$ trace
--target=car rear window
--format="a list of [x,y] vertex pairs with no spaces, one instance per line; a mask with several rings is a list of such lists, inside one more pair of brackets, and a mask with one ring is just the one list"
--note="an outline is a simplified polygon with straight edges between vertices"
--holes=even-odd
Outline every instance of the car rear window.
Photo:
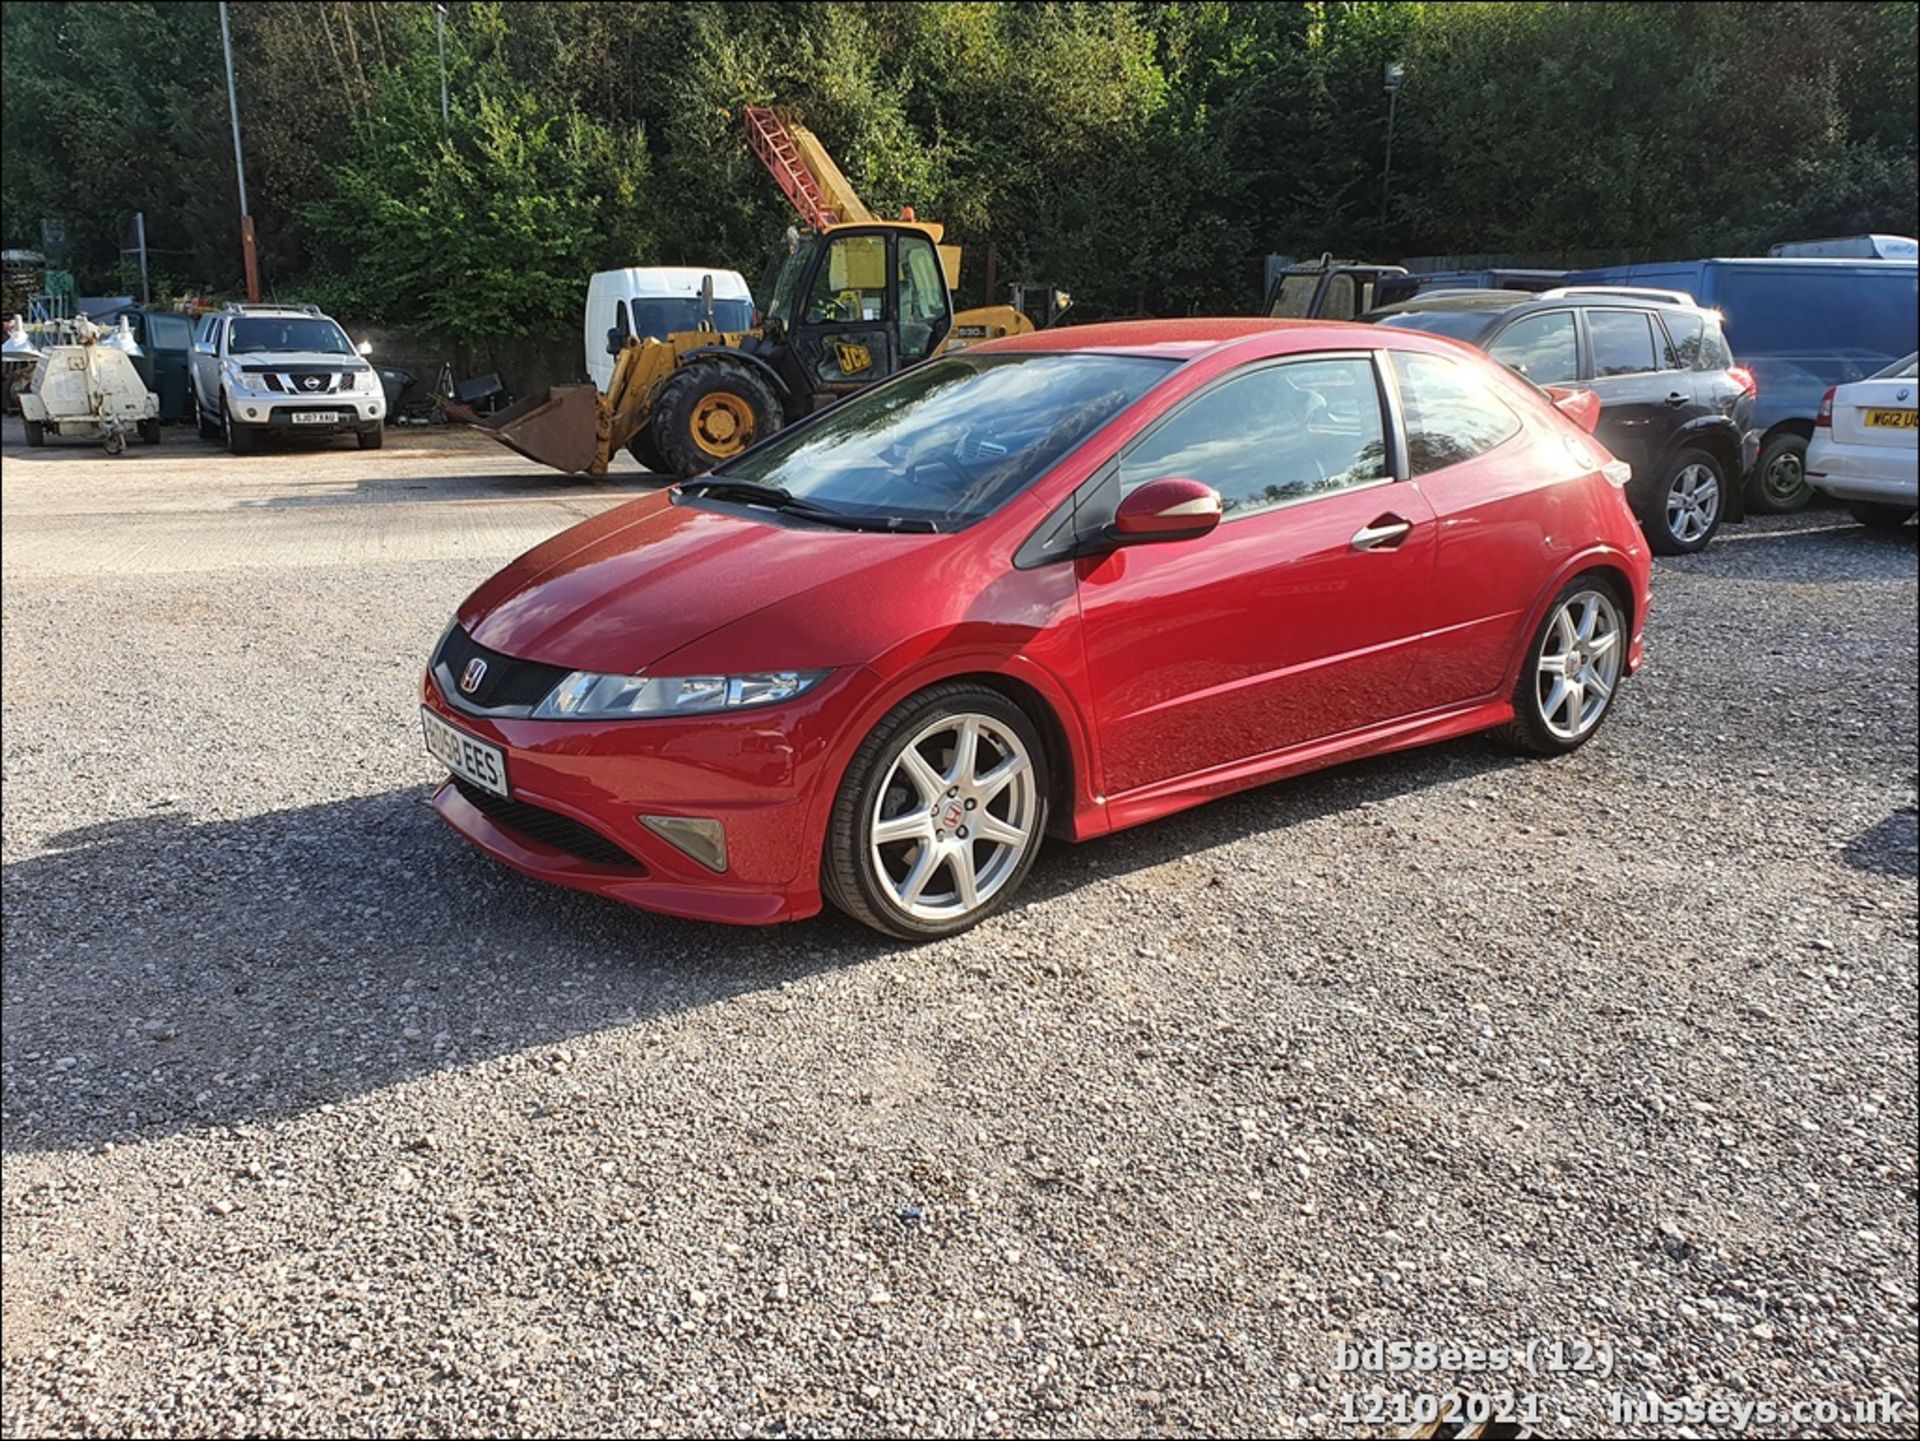
[[1706,327],[1705,317],[1697,313],[1675,310],[1666,312],[1661,316],[1665,328],[1667,343],[1665,347],[1666,369],[1697,369],[1703,348]]

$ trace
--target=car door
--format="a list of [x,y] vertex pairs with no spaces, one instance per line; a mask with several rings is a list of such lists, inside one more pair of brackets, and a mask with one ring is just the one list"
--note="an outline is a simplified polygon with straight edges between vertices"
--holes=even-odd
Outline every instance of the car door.
[[1635,494],[1657,483],[1656,469],[1678,431],[1695,414],[1698,407],[1690,372],[1668,370],[1664,357],[1665,339],[1655,315],[1645,308],[1592,308],[1581,311],[1588,341],[1589,369],[1585,384],[1601,398],[1602,412],[1595,433],[1614,455],[1632,466]]
[[225,322],[225,317],[217,313],[205,317],[197,333],[191,361],[191,370],[193,386],[201,408],[211,415],[218,410],[218,357],[220,334]]
[[1426,614],[1434,541],[1430,513],[1417,490],[1394,481],[1382,381],[1370,353],[1346,352],[1261,362],[1231,373],[1188,399],[1115,458],[1108,487],[1114,497],[1150,480],[1174,476],[1201,480],[1221,493],[1224,515],[1217,529],[1200,539],[1119,549],[1079,560],[1079,596],[1106,795],[1115,798],[1401,714]]
[[1577,463],[1555,434],[1530,446],[1528,422],[1495,390],[1500,380],[1469,359],[1395,350],[1389,359],[1405,430],[1409,485],[1420,493],[1433,515],[1437,541],[1432,585],[1424,607],[1428,632],[1408,694],[1422,708],[1436,708],[1486,697],[1500,690],[1538,596],[1542,554],[1560,543],[1555,537],[1581,529],[1579,516],[1561,516],[1560,499],[1577,488],[1560,484],[1578,471]]
[[806,386],[814,395],[830,399],[884,378],[897,369],[894,336],[898,321],[891,276],[891,238],[885,230],[834,232],[822,242],[804,294],[798,300],[791,349]]

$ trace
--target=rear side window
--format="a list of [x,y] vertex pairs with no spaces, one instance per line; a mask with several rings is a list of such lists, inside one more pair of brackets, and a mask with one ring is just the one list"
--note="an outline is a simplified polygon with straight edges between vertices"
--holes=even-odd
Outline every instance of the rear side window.
[[1515,322],[1502,333],[1489,348],[1489,355],[1540,385],[1574,381],[1578,375],[1578,352],[1575,322],[1571,311],[1558,311],[1528,317]]
[[1651,316],[1645,311],[1612,310],[1590,310],[1587,315],[1594,360],[1594,374],[1596,378],[1652,372],[1657,369]]
[[1230,378],[1188,403],[1134,446],[1121,460],[1120,484],[1123,492],[1155,478],[1182,477],[1201,481],[1219,491],[1227,520],[1235,519],[1288,503],[1364,484],[1386,477],[1384,430],[1373,366],[1365,356],[1273,364]]
[[1398,384],[1406,426],[1411,474],[1421,475],[1469,460],[1493,449],[1520,431],[1519,417],[1467,366],[1441,357],[1394,351],[1391,357]]
[[1716,371],[1730,369],[1735,362],[1723,331],[1717,322],[1709,322],[1705,326],[1696,368],[1701,370]]

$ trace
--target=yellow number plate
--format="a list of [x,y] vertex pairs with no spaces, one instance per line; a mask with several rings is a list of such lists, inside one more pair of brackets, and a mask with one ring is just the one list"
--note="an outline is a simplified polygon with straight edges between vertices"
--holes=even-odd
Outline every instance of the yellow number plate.
[[1916,429],[1916,410],[1880,409],[1871,409],[1866,412],[1864,422],[1867,427]]

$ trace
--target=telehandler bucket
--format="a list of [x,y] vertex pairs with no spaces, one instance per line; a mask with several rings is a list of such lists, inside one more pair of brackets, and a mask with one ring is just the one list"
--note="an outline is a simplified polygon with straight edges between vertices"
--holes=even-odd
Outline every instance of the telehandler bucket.
[[607,434],[609,417],[594,384],[555,386],[529,396],[494,414],[483,416],[457,402],[443,398],[440,405],[448,418],[478,430],[535,462],[567,473],[606,474],[609,451]]

